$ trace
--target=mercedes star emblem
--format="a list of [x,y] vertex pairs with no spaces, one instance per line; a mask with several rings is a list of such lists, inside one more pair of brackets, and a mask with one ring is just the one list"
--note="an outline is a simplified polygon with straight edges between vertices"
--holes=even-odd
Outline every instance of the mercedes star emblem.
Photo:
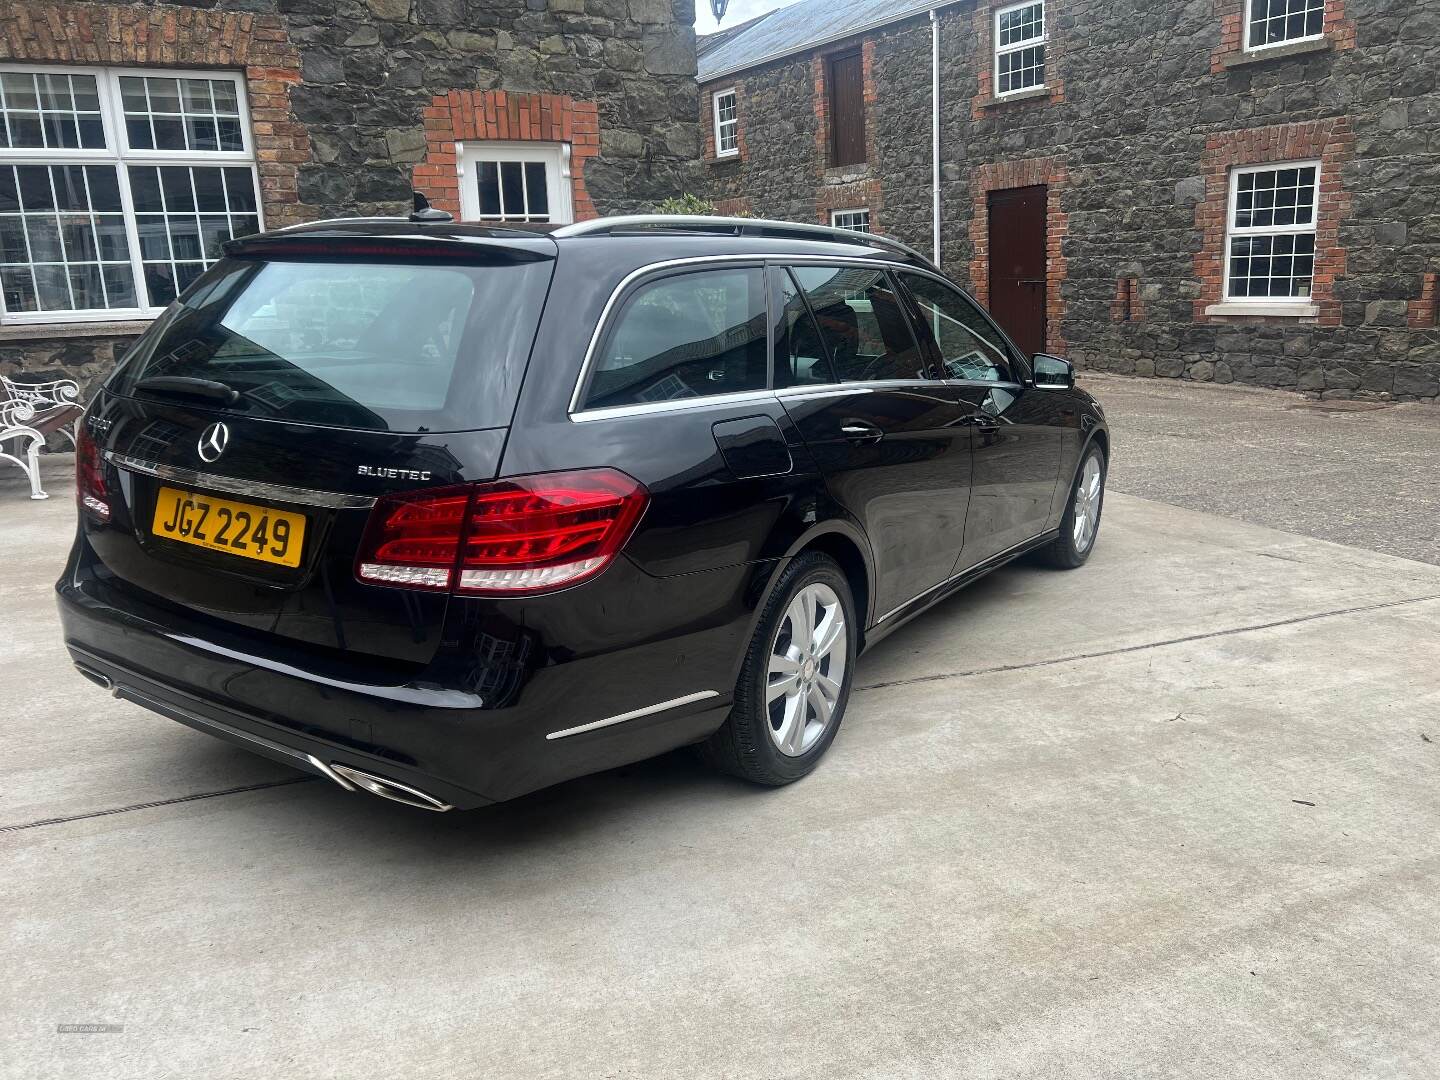
[[216,422],[207,427],[201,436],[198,445],[198,452],[201,459],[208,463],[216,461],[223,453],[227,447],[230,435],[228,428],[223,422]]

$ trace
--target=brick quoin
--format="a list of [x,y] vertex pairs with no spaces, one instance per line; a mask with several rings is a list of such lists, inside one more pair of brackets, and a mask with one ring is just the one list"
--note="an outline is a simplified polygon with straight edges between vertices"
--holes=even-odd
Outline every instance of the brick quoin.
[[[1244,23],[1246,0],[1214,0],[1214,11],[1220,26],[1220,45],[1211,53],[1211,71],[1218,74],[1227,69],[1226,60],[1244,52],[1244,40],[1246,28]],[[1326,0],[1322,24],[1323,37],[1337,50],[1346,50],[1356,47],[1355,23],[1345,17],[1345,0]]]
[[970,278],[974,295],[983,306],[989,306],[989,232],[988,195],[993,191],[1043,185],[1047,187],[1046,273],[1046,350],[1064,353],[1066,346],[1063,330],[1065,306],[1062,290],[1068,268],[1063,245],[1068,229],[1068,215],[1062,208],[1063,193],[1069,178],[1065,162],[1060,158],[1046,157],[987,164],[973,170],[971,181],[973,208],[970,229],[973,256],[970,265]]
[[299,204],[298,166],[311,160],[311,142],[305,126],[294,120],[290,104],[290,89],[301,81],[299,53],[290,40],[285,20],[273,15],[216,11],[166,5],[48,4],[6,0],[0,4],[0,62],[105,66],[154,66],[174,68],[222,68],[244,72],[266,228],[276,228],[313,218],[317,212]]
[[485,140],[563,142],[571,144],[570,165],[574,217],[577,222],[599,216],[584,182],[585,162],[600,152],[598,109],[596,102],[578,101],[566,95],[508,93],[503,90],[453,90],[435,97],[422,112],[427,144],[426,158],[413,169],[413,187],[426,196],[434,207],[461,215],[456,143]]
[[1201,284],[1201,296],[1194,301],[1194,319],[1203,322],[1294,322],[1286,317],[1244,316],[1206,316],[1205,308],[1222,300],[1229,203],[1230,172],[1232,168],[1319,159],[1320,167],[1315,263],[1310,302],[1318,308],[1318,323],[1323,326],[1341,326],[1343,306],[1335,296],[1335,282],[1346,274],[1346,253],[1339,241],[1339,224],[1350,215],[1351,198],[1341,185],[1342,166],[1352,153],[1355,139],[1347,116],[1327,119],[1211,135],[1201,158],[1206,196],[1195,208],[1195,222],[1203,241],[1194,261],[1195,275]]

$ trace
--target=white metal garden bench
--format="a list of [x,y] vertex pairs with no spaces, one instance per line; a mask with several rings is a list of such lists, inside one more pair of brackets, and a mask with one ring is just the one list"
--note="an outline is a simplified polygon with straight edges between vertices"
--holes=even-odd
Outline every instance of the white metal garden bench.
[[60,433],[75,446],[76,438],[75,424],[83,413],[78,385],[74,380],[63,379],[40,382],[22,382],[0,375],[0,457],[19,466],[29,478],[32,499],[48,499],[40,483],[39,456],[49,434]]

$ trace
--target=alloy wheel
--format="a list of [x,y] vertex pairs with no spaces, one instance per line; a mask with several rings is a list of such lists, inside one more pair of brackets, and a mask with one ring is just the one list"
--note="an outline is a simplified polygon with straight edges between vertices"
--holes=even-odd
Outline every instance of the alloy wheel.
[[1098,525],[1103,485],[1099,455],[1092,454],[1087,459],[1075,492],[1073,510],[1073,540],[1076,551],[1082,553],[1087,552],[1094,540]]
[[848,635],[843,604],[833,588],[818,581],[803,588],[791,599],[771,644],[767,673],[766,706],[769,733],[776,747],[787,756],[800,756],[815,745],[831,724],[844,683],[848,651]]

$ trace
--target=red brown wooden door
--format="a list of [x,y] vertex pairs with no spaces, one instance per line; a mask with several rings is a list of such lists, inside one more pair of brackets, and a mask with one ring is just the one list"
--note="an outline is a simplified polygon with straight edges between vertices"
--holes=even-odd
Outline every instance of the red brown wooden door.
[[988,198],[989,220],[989,309],[994,317],[1020,348],[1028,354],[1043,352],[1046,346],[1046,283],[1047,277],[1046,230],[1047,188],[1042,186],[991,191]]
[[840,166],[864,163],[867,155],[866,146],[862,57],[859,51],[835,56],[829,59],[830,100],[829,105],[832,141],[831,152],[831,166]]

